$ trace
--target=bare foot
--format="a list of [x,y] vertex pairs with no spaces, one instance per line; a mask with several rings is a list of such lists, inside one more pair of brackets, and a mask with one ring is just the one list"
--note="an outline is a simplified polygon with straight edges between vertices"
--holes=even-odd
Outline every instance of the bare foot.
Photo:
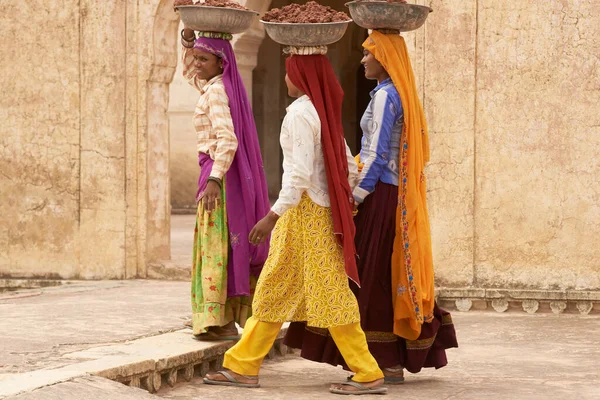
[[[356,382],[367,388],[378,388],[384,385],[384,380],[383,378],[375,381],[369,382]],[[341,390],[349,392],[358,391],[359,391],[359,389],[355,387],[341,384],[333,384],[330,386],[330,390],[333,389]]]
[[[246,384],[257,384],[259,380],[257,376],[247,376],[236,373],[230,370],[226,370],[231,376],[235,378],[238,382]],[[215,381],[227,382],[230,380],[220,372],[215,372],[213,373],[208,373],[205,377],[210,380]]]

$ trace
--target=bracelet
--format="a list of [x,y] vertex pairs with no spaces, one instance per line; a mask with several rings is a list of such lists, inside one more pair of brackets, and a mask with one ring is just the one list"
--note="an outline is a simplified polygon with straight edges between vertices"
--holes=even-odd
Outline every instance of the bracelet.
[[194,48],[194,42],[189,42],[182,38],[181,41],[182,46],[185,48],[189,49]]
[[222,183],[221,179],[214,177],[210,176],[212,177],[208,177],[207,181],[212,181],[218,184],[220,188],[221,186],[222,188]]
[[194,37],[191,39],[189,39],[185,38],[184,34],[184,30],[181,30],[181,37],[184,41],[189,42],[187,43],[194,42],[196,39],[195,34],[194,32]]
[[280,215],[279,215],[273,211],[271,209],[267,214],[267,216],[271,216],[278,219],[279,217],[280,219]]

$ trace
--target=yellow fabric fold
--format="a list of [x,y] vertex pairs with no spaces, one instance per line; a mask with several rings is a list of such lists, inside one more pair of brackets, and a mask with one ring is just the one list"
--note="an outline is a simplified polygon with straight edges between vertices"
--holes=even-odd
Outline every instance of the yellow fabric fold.
[[[258,377],[263,360],[273,345],[282,327],[282,323],[276,323],[260,321],[254,317],[249,317],[240,341],[227,351],[224,358],[223,366],[238,374]],[[328,328],[335,343],[351,371],[355,373],[353,380],[360,383],[371,382],[385,377],[369,350],[365,334],[361,328],[360,323],[356,322],[348,325],[338,326]]]
[[358,166],[358,171],[359,175],[361,173],[364,166],[364,163],[361,163],[360,156],[360,154],[358,154],[355,156],[355,160]]
[[426,199],[426,184],[424,168],[430,157],[427,124],[421,103],[418,96],[413,71],[404,39],[402,36],[373,31],[365,41],[362,46],[373,54],[387,71],[399,93],[404,111],[404,125],[400,151],[399,194],[396,217],[396,233],[392,258],[392,293],[394,304],[394,334],[410,340],[416,340],[420,335],[422,324],[433,320],[434,296],[434,278],[429,220]]

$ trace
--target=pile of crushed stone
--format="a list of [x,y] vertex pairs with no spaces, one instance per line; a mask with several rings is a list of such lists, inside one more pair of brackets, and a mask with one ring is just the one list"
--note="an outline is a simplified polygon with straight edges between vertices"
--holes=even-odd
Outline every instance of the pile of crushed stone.
[[263,15],[262,20],[266,22],[293,23],[318,23],[341,22],[349,21],[350,17],[346,13],[338,11],[328,6],[319,5],[316,1],[310,1],[304,5],[296,4],[290,4],[280,9],[274,8]]

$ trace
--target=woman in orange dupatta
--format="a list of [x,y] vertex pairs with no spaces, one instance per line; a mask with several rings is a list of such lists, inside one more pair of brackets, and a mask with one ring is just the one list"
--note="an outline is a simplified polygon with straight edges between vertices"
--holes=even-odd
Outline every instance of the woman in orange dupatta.
[[[426,367],[440,368],[447,364],[445,350],[457,346],[455,331],[450,314],[436,306],[434,295],[434,276],[424,168],[429,159],[429,144],[426,120],[417,92],[412,68],[404,40],[400,35],[373,31],[363,44],[365,55],[363,61],[366,77],[378,80],[378,86],[371,92],[372,100],[360,123],[363,130],[362,149],[358,159],[362,167],[358,185],[353,192],[358,206],[356,242],[356,247],[360,260],[358,268],[361,287],[354,286],[361,313],[361,325],[366,334],[370,350],[386,376],[386,383],[400,383],[404,382],[403,369],[415,373]],[[338,365],[345,365],[328,333],[296,324],[291,326],[285,341],[288,346],[302,349],[302,356],[307,359]]]

